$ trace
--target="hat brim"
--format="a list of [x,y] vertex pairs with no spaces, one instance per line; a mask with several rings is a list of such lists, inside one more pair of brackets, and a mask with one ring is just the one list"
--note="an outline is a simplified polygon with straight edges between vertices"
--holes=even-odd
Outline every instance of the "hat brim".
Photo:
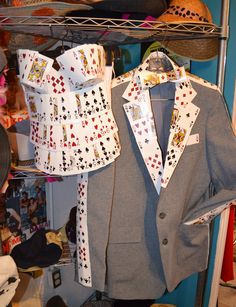
[[9,16],[9,18],[16,16],[40,16],[41,12],[45,13],[45,9],[49,9],[50,16],[63,16],[72,11],[77,10],[91,10],[92,8],[91,6],[83,4],[72,4],[64,2],[53,2],[47,1],[49,2],[46,2],[35,4],[25,6],[17,7],[5,7],[1,8],[1,16]]
[[[50,16],[64,16],[68,13],[72,11],[78,10],[85,11],[93,9],[91,6],[84,4],[74,4],[63,2],[53,2],[47,1],[49,2],[45,2],[19,7],[5,7],[1,8],[1,16],[9,16],[9,19],[13,19],[14,17],[27,16],[36,16],[45,15],[45,11]],[[38,51],[44,51],[48,49],[56,43],[58,39],[49,38],[45,38],[43,42],[37,41],[37,37],[33,35],[18,33],[11,33],[11,37],[8,45],[8,49],[13,53],[18,49],[22,48],[23,45],[25,49],[30,49]]]
[[8,46],[8,48],[13,54],[17,52],[16,51],[24,46],[25,49],[35,50],[40,52],[48,50],[51,47],[58,41],[58,39],[48,38],[43,38],[43,42],[39,40],[39,42],[37,42],[37,38],[34,36],[29,34],[15,33],[11,33],[11,37]]
[[1,189],[3,185],[7,178],[8,174],[10,170],[11,160],[11,153],[10,146],[7,133],[2,125],[0,123],[0,187]]
[[182,56],[186,57],[192,60],[199,61],[206,61],[214,59],[218,54],[219,46],[219,40],[216,38],[202,38],[198,39],[187,39],[173,40],[161,42],[162,45],[176,54]]

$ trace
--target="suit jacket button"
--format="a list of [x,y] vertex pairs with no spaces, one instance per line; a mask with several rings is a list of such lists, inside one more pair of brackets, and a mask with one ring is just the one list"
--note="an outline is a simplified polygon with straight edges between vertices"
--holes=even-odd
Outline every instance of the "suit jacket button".
[[165,245],[169,244],[168,243],[168,239],[166,238],[162,240],[162,244]]
[[162,219],[164,219],[166,217],[166,213],[162,212],[159,214],[159,218]]

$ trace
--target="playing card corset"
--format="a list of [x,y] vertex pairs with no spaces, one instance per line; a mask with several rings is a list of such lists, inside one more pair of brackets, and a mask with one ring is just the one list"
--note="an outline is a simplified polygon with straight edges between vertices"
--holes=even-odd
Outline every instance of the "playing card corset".
[[38,123],[40,122],[31,121],[31,131],[30,138],[31,142],[41,148],[59,151],[66,150],[67,148],[71,149],[77,149],[84,145],[89,146],[96,142],[101,141],[105,138],[109,137],[112,132],[117,132],[118,129],[113,116],[111,109],[88,118],[75,123],[54,125],[49,125]]
[[69,90],[70,91],[76,90],[84,86],[90,86],[102,80],[104,76],[105,62],[105,53],[103,47],[95,44],[85,44],[68,50],[55,59],[61,68],[57,71],[52,67],[55,60],[42,55],[36,51],[21,49],[19,49],[17,54],[19,66],[19,75],[21,83],[36,89],[41,93],[64,93]]
[[[112,113],[110,96],[111,80],[111,74],[108,75],[105,66],[103,47],[95,45],[82,45],[67,51],[57,59],[61,67],[59,72],[52,68],[52,60],[45,57],[36,52],[24,50],[18,51],[21,78],[25,94],[25,98],[29,113],[31,124],[30,140],[35,146],[35,163],[37,168],[50,174],[67,175],[72,175],[94,170],[113,162],[120,152],[120,147],[116,124]],[[23,67],[23,55],[27,58],[30,68],[26,65],[25,72],[21,71]],[[72,64],[76,66],[76,70],[72,69]],[[99,78],[104,75],[104,81]]]
[[73,149],[66,149],[62,151],[53,151],[41,148],[38,146],[35,147],[35,163],[37,168],[47,173],[54,174],[69,175],[73,175],[85,172],[89,172],[100,168],[112,162],[119,156],[120,152],[120,148],[119,139],[117,133],[114,133],[90,145],[86,146],[80,146],[80,148],[75,150]]
[[105,53],[103,47],[98,45],[92,44],[88,44],[86,45],[78,46],[67,51],[63,54],[61,56],[57,57],[57,61],[64,72],[68,77],[71,89],[75,90],[79,88],[83,85],[90,86],[103,79],[105,64]]
[[111,90],[106,88],[106,83],[103,81],[90,87],[75,91],[69,92],[69,91],[63,94],[39,94],[25,89],[25,98],[28,108],[31,121],[38,122],[49,125],[62,124],[78,123],[82,120],[88,119],[89,117],[97,115],[111,108],[111,102],[108,96],[108,91]]

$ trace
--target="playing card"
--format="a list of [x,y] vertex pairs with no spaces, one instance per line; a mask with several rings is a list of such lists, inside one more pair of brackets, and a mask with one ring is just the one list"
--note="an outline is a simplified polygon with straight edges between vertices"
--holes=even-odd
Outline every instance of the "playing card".
[[57,173],[57,171],[55,165],[58,158],[57,155],[59,154],[55,151],[51,151],[43,150],[37,146],[35,146],[35,164],[38,169],[43,171],[43,172],[51,174]]
[[70,91],[69,83],[67,79],[67,78],[64,77],[63,72],[61,69],[59,70],[58,71],[53,68],[51,68],[51,69],[46,75],[46,81],[44,89],[45,93],[52,94],[64,94],[69,91]]
[[88,89],[83,89],[78,91],[72,92],[67,92],[64,94],[41,94],[30,92],[25,93],[26,102],[29,112],[31,120],[38,121],[49,125],[54,124],[64,124],[75,123],[80,122],[81,119],[86,119],[92,116],[96,116],[99,114],[110,110],[111,108],[110,102],[108,98],[107,90],[105,81],[93,86]]
[[115,132],[91,145],[86,146],[82,146],[77,149],[66,149],[59,151],[48,150],[40,147],[36,145],[35,156],[35,164],[37,168],[45,172],[50,174],[65,175],[73,175],[86,172],[92,171],[109,164],[115,160],[120,153],[120,145],[118,136]]
[[162,155],[161,150],[158,143],[156,139],[152,139],[147,143],[149,144],[143,143],[142,145],[141,152],[145,162],[147,168],[152,180],[158,194],[160,193],[162,174],[163,176],[163,166]]
[[26,92],[25,95],[25,101],[28,109],[29,115],[31,120],[34,121],[38,120],[39,113],[40,115],[41,113],[40,104],[40,100],[39,96],[35,93],[31,92]]
[[124,103],[123,107],[128,118],[131,123],[132,123],[143,118],[147,115],[151,113],[151,105],[145,102],[130,102],[125,104]]
[[174,148],[177,149],[182,152],[183,151],[190,133],[191,129],[192,126],[199,112],[199,108],[192,104],[189,104],[182,113],[180,118],[176,121],[175,126],[173,125],[174,128],[170,130],[169,142],[169,146]]
[[38,53],[36,53],[29,51],[29,56],[27,68],[25,70],[24,76],[22,76],[22,78],[21,82],[33,87],[39,89],[45,86],[46,79],[46,74],[51,70],[53,63],[53,59],[51,59]]
[[77,220],[76,229],[77,234],[76,239],[77,259],[79,278],[80,283],[86,286],[92,286],[91,271],[90,259],[89,248],[89,241],[87,223],[87,201],[88,179],[88,174],[84,173],[77,176],[77,205],[76,222]]
[[132,123],[132,129],[135,135],[138,142],[140,141],[142,142],[150,140],[153,138],[156,138],[156,134],[154,120],[152,114],[153,113],[148,113],[146,116],[138,120],[137,119],[133,125]]
[[129,100],[135,101],[139,101],[139,98],[143,90],[142,85],[141,87],[140,79],[138,77],[134,77],[129,83],[123,95],[122,96],[124,99]]
[[71,93],[70,98],[70,102],[71,102],[70,106],[74,109],[70,111],[72,113],[80,118],[82,118],[86,119],[91,116],[94,115],[98,114],[103,111],[111,109],[110,104],[110,103],[107,92],[106,83],[104,82],[100,82],[99,84],[91,86],[92,87],[82,89],[78,91]]
[[109,110],[99,115],[99,118],[102,125],[102,130],[103,128],[104,133],[113,133],[118,130],[118,128],[116,124],[114,116],[111,110]]
[[[100,62],[99,64],[98,49],[95,44],[89,44],[88,47],[88,61],[90,68],[90,69],[89,73],[94,76],[96,76],[98,73],[99,67],[102,63],[101,64],[101,59],[100,57]],[[101,51],[99,48],[99,53],[101,53]]]
[[195,145],[193,144],[198,144],[200,140],[199,139],[199,133],[195,133],[197,134],[189,135],[189,136],[188,140],[186,144],[186,146]]
[[[145,70],[147,71],[143,71],[139,76],[139,79],[141,87],[144,89],[148,87],[152,87],[164,82],[166,82],[169,80],[167,74],[168,73],[159,73],[159,74],[155,72],[149,71]],[[174,76],[175,78],[175,73]]]
[[131,81],[134,74],[135,70],[132,70],[128,72],[123,74],[123,75],[117,77],[112,80],[112,88],[117,86],[118,85],[122,84],[126,82]]
[[[133,132],[140,151],[149,173],[155,187],[158,193],[160,192],[161,179],[163,172],[162,154],[158,142],[152,113],[150,112],[143,115],[140,110],[133,112],[133,108],[134,104],[132,102],[131,104],[127,103],[126,106],[132,105],[131,111],[126,113],[130,121],[131,127]],[[135,104],[135,107],[140,106],[140,104]]]
[[230,203],[225,203],[225,204],[218,207],[207,212],[201,216],[198,217],[188,221],[184,222],[185,225],[189,225],[204,224],[209,224],[214,218],[220,214],[226,209],[232,205],[232,202],[228,202]]
[[197,94],[190,86],[189,82],[181,82],[177,87],[175,101],[175,105],[173,109],[171,124],[170,129],[170,133],[168,143],[168,148],[166,157],[165,161],[164,172],[162,180],[162,186],[166,187],[180,158],[186,145],[194,123],[199,113],[200,109],[192,103],[189,97],[193,98]]
[[31,51],[27,49],[18,49],[17,52],[17,57],[19,69],[19,73],[20,81],[23,82],[25,75],[27,71],[28,65],[30,65],[31,62],[33,57],[36,56],[34,55],[39,53],[36,51]]
[[31,121],[30,124],[30,141],[34,144],[36,145],[39,144],[39,123]]
[[[83,48],[85,49],[79,48],[81,49],[75,48],[68,50],[68,51],[66,55],[68,56],[69,54],[70,58],[70,62],[68,68],[68,63],[64,61],[63,63],[65,68],[67,68],[67,72],[69,72],[68,77],[69,80],[71,84],[71,89],[75,90],[82,85],[80,84],[82,84],[90,79],[90,68],[88,60],[86,47]],[[62,60],[61,58],[60,61]]]
[[161,150],[158,143],[157,138],[154,137],[149,140],[139,141],[137,143],[139,147],[139,149],[141,153],[146,166],[154,185],[158,194],[160,193],[161,181],[161,180],[163,173],[163,166],[162,155]]
[[68,80],[70,85],[71,90],[75,90],[80,89],[82,85],[90,86],[100,81],[103,76],[101,71],[105,68],[100,67],[99,70],[99,65],[105,64],[102,60],[102,56],[105,52],[101,53],[101,47],[94,45],[84,44],[86,45],[78,46],[67,51],[62,55],[61,55],[56,59]]

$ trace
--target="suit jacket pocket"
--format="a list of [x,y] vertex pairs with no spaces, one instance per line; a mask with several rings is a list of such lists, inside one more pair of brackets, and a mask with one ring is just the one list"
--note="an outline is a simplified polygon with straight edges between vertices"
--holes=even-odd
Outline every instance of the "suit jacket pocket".
[[184,151],[184,153],[193,152],[198,152],[203,150],[203,145],[201,143],[197,143],[197,144],[186,145]]
[[209,224],[203,224],[189,225],[181,224],[179,230],[179,245],[177,249],[178,263],[181,265],[185,265],[188,263],[194,265],[194,263],[199,263],[199,266],[202,270],[205,265],[208,257],[209,243]]
[[109,239],[109,243],[136,243],[141,241],[141,227],[122,227],[118,228],[115,228],[111,230]]

